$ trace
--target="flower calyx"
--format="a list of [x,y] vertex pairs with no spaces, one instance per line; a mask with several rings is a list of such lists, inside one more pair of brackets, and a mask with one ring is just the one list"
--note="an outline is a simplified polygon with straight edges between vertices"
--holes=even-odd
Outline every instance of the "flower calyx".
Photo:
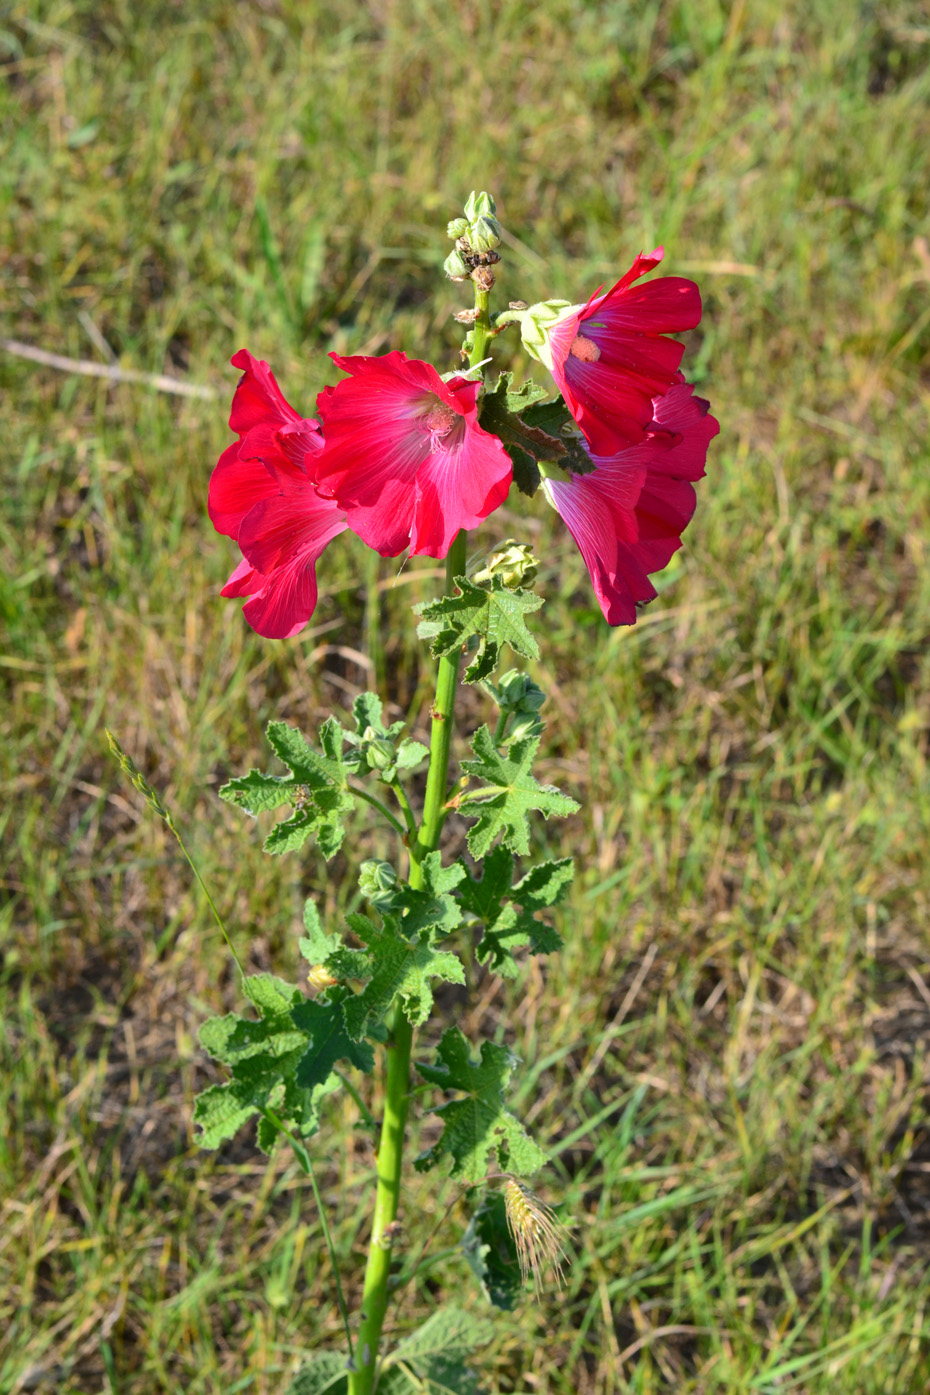
[[553,327],[568,316],[582,308],[563,299],[551,299],[531,305],[519,314],[519,321],[524,346],[529,354],[552,372],[553,367],[553,359],[549,341],[549,334]]
[[535,580],[539,565],[529,545],[517,543],[514,539],[507,539],[487,555],[479,569],[472,574],[471,579],[475,584],[490,586],[493,577],[499,576],[506,588],[514,590],[524,586],[531,586]]
[[397,874],[391,863],[368,860],[360,864],[359,889],[364,898],[377,910],[388,911],[393,907],[397,899],[398,883]]

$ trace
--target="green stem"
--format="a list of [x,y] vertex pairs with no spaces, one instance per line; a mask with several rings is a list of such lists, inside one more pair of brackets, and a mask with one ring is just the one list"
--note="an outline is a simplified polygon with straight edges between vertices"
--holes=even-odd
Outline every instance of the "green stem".
[[352,793],[378,810],[399,834],[403,837],[405,833],[405,829],[383,802],[363,789],[353,785],[349,787]]
[[494,735],[493,740],[495,746],[500,746],[506,731],[510,715],[510,711],[501,711]]
[[[379,1343],[387,1304],[392,1242],[390,1228],[398,1216],[403,1148],[409,1097],[409,1078],[413,1028],[397,1001],[394,1006],[388,1028],[384,1115],[377,1157],[377,1184],[371,1238],[364,1282],[359,1330],[348,1387],[350,1395],[372,1395]],[[457,649],[454,654],[439,659],[435,702],[432,709],[430,759],[422,823],[411,851],[410,883],[415,889],[423,886],[422,858],[438,848],[447,794],[448,768],[453,726],[452,722],[460,657]],[[464,572],[466,556],[466,534],[459,532],[446,559],[446,594],[454,593],[454,578]]]
[[469,364],[472,369],[487,357],[487,344],[492,335],[492,331],[488,311],[490,292],[482,290],[476,285],[475,290],[475,306],[478,313],[473,327],[471,339],[471,348],[469,354]]
[[416,839],[417,829],[416,819],[405,790],[398,777],[389,784],[402,811],[408,834],[412,843]]

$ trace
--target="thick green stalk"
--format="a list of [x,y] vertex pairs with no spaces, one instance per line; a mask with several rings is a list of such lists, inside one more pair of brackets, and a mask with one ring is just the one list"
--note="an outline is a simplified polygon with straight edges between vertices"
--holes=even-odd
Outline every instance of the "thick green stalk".
[[474,367],[485,359],[488,344],[491,337],[491,328],[489,314],[489,307],[490,291],[482,290],[475,284],[475,306],[478,313],[472,332],[469,360],[470,367]]
[[[382,1325],[387,1304],[392,1242],[391,1229],[399,1209],[402,1156],[409,1097],[409,1076],[413,1029],[397,1002],[394,1006],[388,1036],[384,1114],[377,1158],[377,1186],[370,1247],[364,1283],[359,1334],[349,1379],[349,1395],[371,1395]],[[440,658],[432,717],[429,767],[422,823],[411,856],[409,879],[413,887],[423,886],[422,858],[439,846],[448,786],[448,769],[460,654]],[[466,536],[463,530],[454,541],[446,559],[446,595],[454,591],[454,577],[465,572]]]

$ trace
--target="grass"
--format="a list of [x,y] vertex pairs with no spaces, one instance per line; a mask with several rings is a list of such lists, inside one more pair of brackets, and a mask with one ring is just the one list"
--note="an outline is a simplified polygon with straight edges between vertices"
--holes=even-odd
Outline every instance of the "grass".
[[[271,714],[306,724],[382,673],[392,701],[424,705],[427,675],[410,636],[410,604],[434,593],[429,567],[377,566],[345,537],[325,555],[314,628],[290,645],[259,641],[216,593],[235,559],[204,522],[205,480],[227,438],[228,356],[243,344],[267,359],[304,411],[334,374],[327,350],[374,353],[399,346],[453,368],[459,291],[441,279],[442,229],[472,187],[493,188],[510,241],[500,280],[503,298],[580,297],[661,240],[670,271],[698,278],[707,309],[686,361],[723,423],[684,552],[636,629],[611,632],[601,623],[580,558],[546,506],[515,499],[486,535],[514,532],[535,542],[547,598],[538,679],[550,694],[547,770],[585,805],[567,832],[581,869],[562,922],[567,948],[513,990],[484,982],[448,1015],[511,1044],[526,1059],[517,1105],[555,1157],[543,1190],[574,1223],[575,1258],[564,1295],[501,1318],[480,1366],[494,1392],[905,1395],[930,1383],[930,1224],[928,842],[930,423],[930,12],[926,4],[588,3],[204,3],[12,0],[0,21],[0,288],[3,334],[50,350],[214,385],[216,404],[51,372],[0,351],[5,457],[0,539],[2,837],[0,1389],[11,1392],[279,1392],[304,1352],[339,1342],[340,1322],[316,1210],[290,1158],[263,1159],[246,1136],[209,1157],[193,1144],[190,1099],[212,1076],[195,1038],[199,1021],[236,999],[230,959],[172,838],[119,779],[102,738],[108,724],[167,800],[249,964],[293,971],[300,896],[313,890],[334,913],[352,897],[345,863],[263,859],[253,832],[214,797],[221,780],[261,757],[261,726]],[[348,1098],[335,1103],[318,1153],[321,1184],[352,1295],[357,1296],[374,1164]],[[395,1331],[463,1284],[458,1207]],[[413,1181],[404,1208],[410,1262],[454,1192],[433,1175]],[[366,614],[379,613],[385,649],[369,658]]]

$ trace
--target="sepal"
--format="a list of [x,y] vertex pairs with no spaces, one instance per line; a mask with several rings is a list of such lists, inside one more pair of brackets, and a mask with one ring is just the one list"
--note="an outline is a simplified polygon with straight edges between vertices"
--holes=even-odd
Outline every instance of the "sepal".
[[585,307],[560,299],[551,299],[530,306],[520,314],[519,320],[523,344],[532,357],[543,364],[549,371],[553,371],[553,359],[549,341],[549,333],[555,324]]

